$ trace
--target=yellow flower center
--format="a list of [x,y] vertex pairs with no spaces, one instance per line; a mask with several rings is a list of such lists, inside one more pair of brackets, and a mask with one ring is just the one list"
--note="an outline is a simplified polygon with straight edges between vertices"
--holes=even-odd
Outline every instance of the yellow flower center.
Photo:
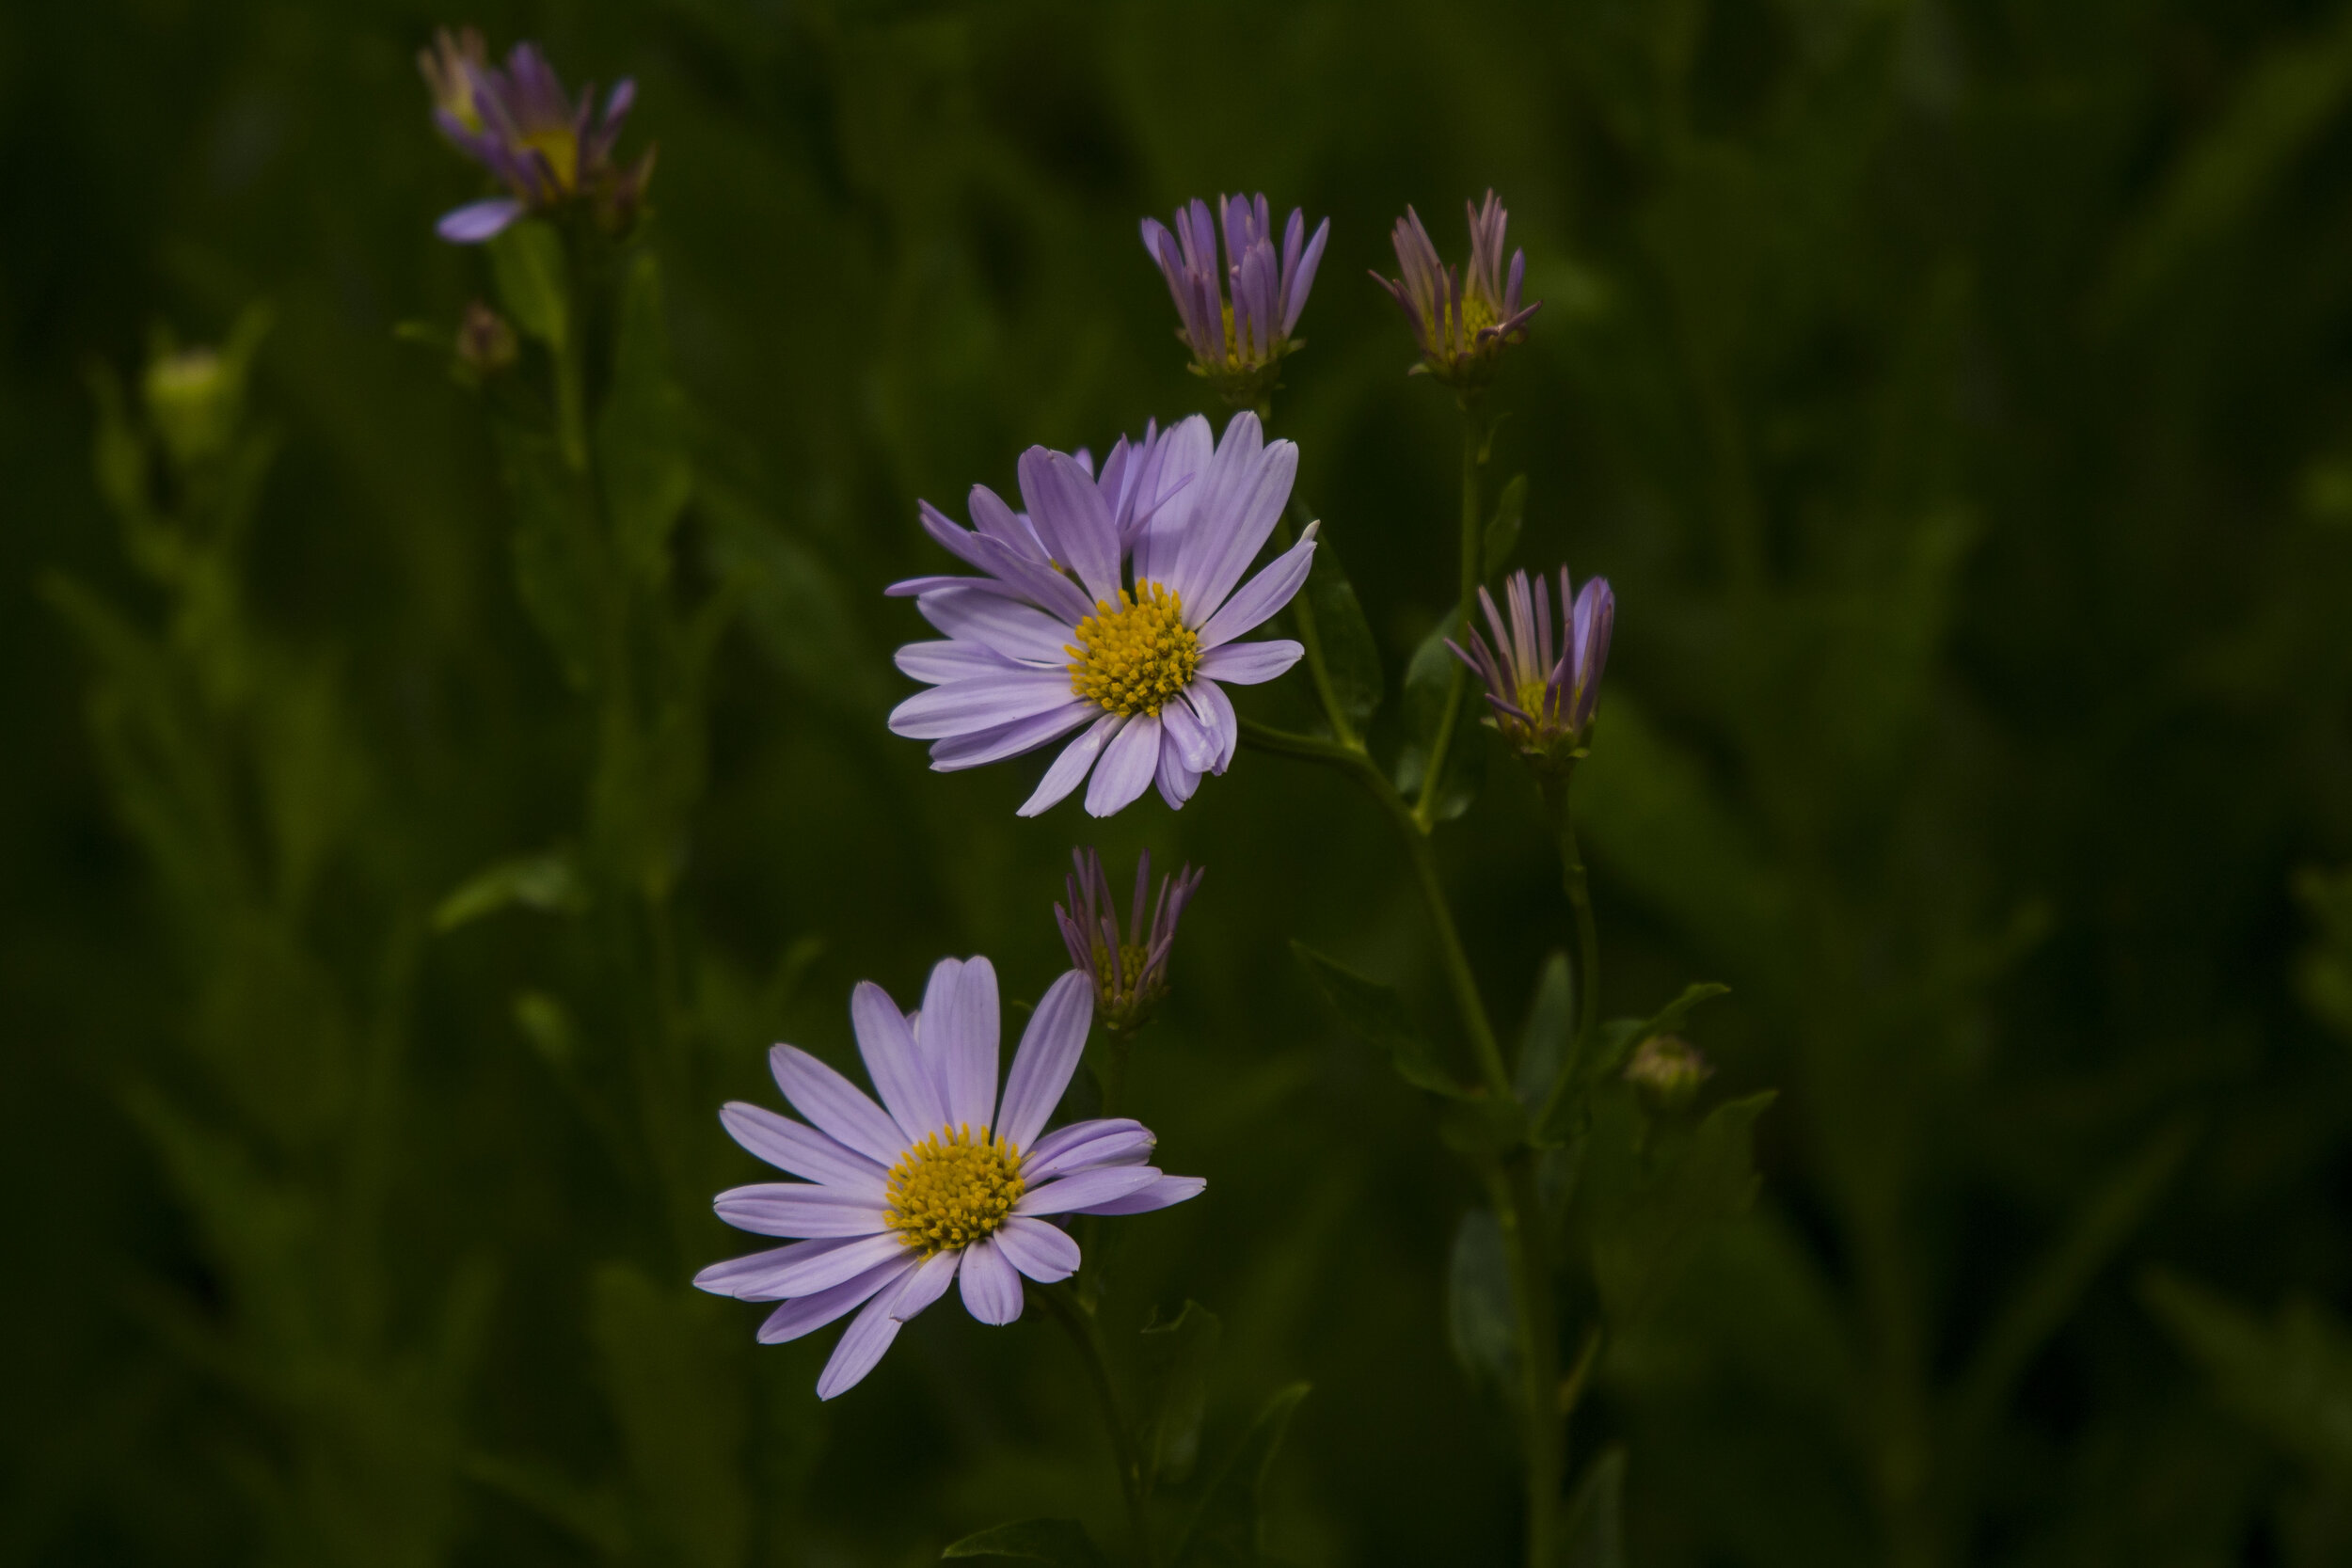
[[997,1230],[1025,1190],[1019,1149],[983,1126],[976,1138],[968,1125],[941,1130],[910,1148],[891,1170],[887,1185],[887,1227],[926,1259],[940,1251],[961,1248]]
[[559,126],[533,132],[521,137],[521,145],[543,155],[552,171],[559,188],[565,192],[573,191],[576,184],[579,146],[577,137],[568,126]]
[[1121,591],[1118,607],[1098,599],[1095,613],[1081,621],[1075,628],[1077,643],[1064,647],[1073,661],[1068,666],[1073,693],[1119,715],[1158,714],[1167,703],[1188,686],[1201,662],[1197,634],[1183,623],[1181,596],[1156,583],[1140,582],[1133,594]]

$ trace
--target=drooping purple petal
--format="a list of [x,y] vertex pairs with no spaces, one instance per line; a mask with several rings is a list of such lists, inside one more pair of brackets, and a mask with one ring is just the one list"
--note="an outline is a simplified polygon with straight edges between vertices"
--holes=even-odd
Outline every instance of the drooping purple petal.
[[[717,1265],[697,1275],[696,1283],[715,1293],[734,1294],[742,1299],[776,1299],[813,1293],[832,1287],[908,1251],[895,1232],[870,1236],[815,1240],[755,1256],[772,1266],[759,1272],[746,1271],[727,1283],[704,1283],[706,1279],[718,1280],[717,1271],[732,1265]],[[734,1260],[738,1264],[751,1263],[751,1259]]]
[[963,1256],[963,1248],[942,1250],[920,1264],[905,1282],[891,1307],[891,1315],[902,1323],[911,1320],[938,1300],[954,1281]]
[[1162,1173],[1150,1165],[1115,1165],[1086,1170],[1029,1188],[1016,1203],[1013,1213],[1037,1216],[1075,1212],[1128,1196],[1156,1181]]
[[1206,728],[1219,738],[1219,752],[1215,766],[1207,771],[1221,775],[1227,770],[1237,751],[1240,725],[1230,697],[1218,683],[1225,678],[1209,665],[1230,661],[1239,662],[1242,648],[1289,648],[1293,663],[1303,650],[1295,642],[1277,641],[1248,644],[1231,644],[1203,658],[1203,667],[1184,695]]
[[1200,721],[1191,707],[1180,699],[1168,703],[1162,708],[1163,754],[1172,752],[1184,768],[1197,774],[1208,770],[1215,762],[1218,748],[1217,738]]
[[1074,1274],[1082,1259],[1078,1243],[1057,1226],[1017,1215],[1009,1218],[993,1237],[1001,1253],[1019,1273],[1041,1284],[1053,1284]]
[[853,989],[850,1009],[853,1029],[868,1075],[909,1146],[943,1129],[947,1119],[937,1079],[927,1068],[909,1028],[904,1013],[879,985],[864,980]]
[[1158,715],[1137,714],[1110,741],[1089,786],[1085,806],[1089,814],[1098,817],[1112,816],[1136,800],[1151,785],[1157,766],[1163,732]]
[[1197,790],[1201,775],[1200,770],[1189,768],[1174,746],[1163,745],[1154,772],[1153,782],[1164,801],[1170,810],[1181,810]]
[[1228,644],[1202,658],[1200,673],[1215,680],[1246,686],[1264,683],[1289,671],[1303,655],[1303,645],[1293,640],[1280,639]]
[[908,697],[894,709],[888,720],[891,732],[910,739],[943,739],[987,731],[1061,709],[1072,702],[1071,677],[1061,670],[1032,670],[968,678],[941,685]]
[[720,1111],[723,1127],[739,1145],[758,1158],[785,1171],[847,1192],[867,1195],[880,1202],[886,1186],[885,1167],[821,1132],[759,1106],[732,1101]]
[[1255,628],[1291,602],[1305,582],[1311,569],[1320,523],[1310,523],[1301,539],[1245,584],[1199,628],[1199,644],[1205,653],[1231,641]]
[[493,238],[518,218],[526,209],[524,203],[512,198],[494,198],[476,201],[455,209],[443,215],[437,223],[437,233],[444,240],[457,244],[479,244]]
[[1136,1192],[1078,1212],[1091,1214],[1110,1216],[1143,1213],[1171,1206],[1196,1196],[1206,1188],[1205,1179],[1186,1176],[1161,1176],[1155,1182]]
[[1023,1289],[1018,1272],[1003,1253],[995,1236],[988,1236],[965,1247],[961,1275],[961,1294],[967,1309],[975,1319],[995,1326],[1016,1322],[1023,1310]]
[[1057,980],[1038,1005],[1027,1024],[1006,1082],[1002,1102],[993,1125],[999,1136],[1025,1149],[1032,1144],[1058,1103],[1079,1061],[1092,1018],[1091,977],[1073,970]]
[[[1086,776],[1104,749],[1129,721],[1126,716],[1102,712],[1090,726],[1060,752],[1028,800],[1018,810],[1017,815],[1025,817],[1038,816],[1068,796]],[[1085,704],[1086,711],[1098,711],[1092,704]]]
[[884,1205],[867,1195],[808,1183],[762,1183],[723,1191],[714,1201],[714,1212],[730,1226],[756,1234],[804,1239],[869,1236],[886,1229],[887,1216]]
[[903,1154],[905,1144],[890,1116],[845,1077],[810,1053],[781,1043],[771,1050],[771,1069],[787,1099],[811,1124],[847,1147],[888,1167]]
[[1001,726],[937,741],[930,750],[931,767],[936,771],[955,771],[1001,760],[1044,747],[1102,712],[1095,704],[1074,699],[1068,705]]
[[820,1400],[829,1401],[848,1391],[870,1372],[894,1341],[901,1323],[892,1313],[898,1293],[912,1275],[911,1271],[896,1289],[881,1291],[870,1299],[843,1336],[818,1379],[816,1390]]
[[886,1288],[897,1288],[915,1265],[911,1252],[899,1259],[886,1261],[848,1281],[823,1291],[785,1302],[769,1316],[756,1334],[759,1343],[777,1344],[798,1338],[838,1319]]

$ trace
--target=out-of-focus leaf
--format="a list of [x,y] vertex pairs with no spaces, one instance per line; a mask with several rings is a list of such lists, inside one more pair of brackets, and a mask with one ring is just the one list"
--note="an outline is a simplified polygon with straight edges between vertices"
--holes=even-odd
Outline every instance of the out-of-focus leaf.
[[515,505],[512,548],[518,592],[533,621],[553,650],[565,677],[577,691],[589,689],[603,661],[598,629],[611,612],[608,556],[603,543],[588,524],[588,491],[548,438],[508,425],[499,430],[502,473]]
[[1574,983],[1566,951],[1557,949],[1545,960],[1522,1035],[1515,1074],[1515,1086],[1522,1103],[1532,1110],[1543,1105],[1561,1071],[1568,1065],[1567,1054],[1575,1021]]
[[1452,1353],[1472,1384],[1511,1397],[1518,1389],[1518,1358],[1504,1243],[1498,1216],[1489,1209],[1474,1208],[1465,1212],[1455,1230],[1448,1270],[1447,1325]]
[[1049,1568],[1104,1568],[1105,1560],[1078,1522],[1066,1519],[1040,1518],[1003,1525],[975,1533],[946,1546],[942,1553],[943,1560],[975,1560],[1041,1564]]
[[834,712],[868,721],[889,704],[892,678],[888,658],[875,648],[858,620],[838,575],[816,553],[737,489],[706,478],[698,484],[698,519],[707,522],[710,567],[720,578],[742,583],[741,622],[757,647],[807,695]]
[[2312,1013],[2347,1040],[2352,1040],[2352,872],[2328,873],[2306,867],[2295,879],[2295,893],[2318,927],[2321,940],[2308,948],[2298,960],[2296,972],[2298,995]]
[[662,1291],[632,1267],[610,1263],[596,1272],[591,1286],[590,1319],[601,1373],[620,1429],[644,1534],[660,1542],[666,1556],[691,1568],[738,1568],[743,1560],[750,1531],[750,1505],[740,1467],[749,1417],[739,1334],[710,1308],[716,1304],[680,1290]]
[[1565,1065],[1564,1077],[1534,1132],[1539,1143],[1557,1143],[1570,1136],[1581,1117],[1585,1097],[1645,1040],[1678,1030],[1691,1011],[1707,1001],[1728,992],[1729,987],[1714,982],[1693,982],[1652,1017],[1645,1020],[1611,1020],[1597,1026],[1590,1050]]
[[1560,1568],[1624,1568],[1622,1502],[1627,1453],[1621,1446],[1612,1446],[1589,1465],[1565,1505],[1559,1538]]
[[1380,705],[1384,693],[1384,681],[1378,649],[1358,597],[1327,534],[1319,536],[1304,593],[1311,606],[1333,697],[1347,722],[1359,734]]
[[1498,498],[1496,509],[1485,530],[1483,544],[1483,576],[1490,580],[1507,564],[1516,548],[1523,525],[1528,477],[1522,472],[1507,482]]
[[1140,1348],[1145,1382],[1137,1435],[1148,1481],[1180,1483],[1189,1476],[1197,1460],[1200,1427],[1206,1405],[1207,1377],[1221,1337],[1221,1321],[1196,1302],[1187,1300],[1178,1317],[1167,1323],[1148,1323],[1142,1332]]
[[569,339],[569,270],[561,237],[548,222],[533,218],[515,223],[490,241],[486,246],[501,305],[521,331],[546,344],[552,353],[563,354]]
[[1408,664],[1405,687],[1405,711],[1411,738],[1399,750],[1394,777],[1398,789],[1409,799],[1419,800],[1429,752],[1441,720],[1446,695],[1457,672],[1465,677],[1455,726],[1449,745],[1434,820],[1456,819],[1473,803],[1485,781],[1486,749],[1482,721],[1489,709],[1477,686],[1445,644],[1457,630],[1458,617],[1450,614],[1430,630]]
[[1210,1483],[1171,1560],[1174,1568],[1256,1568],[1264,1562],[1263,1503],[1265,1484],[1294,1413],[1311,1389],[1303,1381],[1280,1389],[1266,1404]]
[[537,990],[524,990],[514,995],[512,1009],[516,1023],[543,1060],[560,1071],[571,1069],[577,1056],[577,1033],[567,1010],[557,998]]
[[2201,1285],[2163,1271],[2154,1271],[2142,1282],[2142,1296],[2189,1355],[2204,1368],[2221,1400],[2266,1436],[2339,1483],[2352,1480],[2352,1333],[2319,1303],[2304,1298],[2290,1299],[2271,1324]]
[[1747,1209],[1758,1184],[1752,1159],[1753,1123],[1776,1097],[1771,1090],[1716,1106],[1693,1130],[1651,1122],[1623,1085],[1596,1096],[1580,1200],[1602,1302],[1613,1329],[1637,1323],[1658,1308],[1712,1227]]
[[577,913],[587,907],[587,892],[574,854],[565,848],[502,860],[481,871],[445,896],[434,911],[433,927],[444,933],[512,905],[551,912]]
[[609,1491],[581,1485],[542,1461],[476,1453],[467,1458],[464,1466],[467,1477],[524,1505],[582,1543],[609,1557],[621,1558],[629,1552],[630,1539],[623,1507]]
[[622,292],[611,389],[598,420],[597,434],[607,509],[618,553],[626,567],[652,584],[666,580],[669,566],[668,537],[691,495],[695,477],[686,449],[681,396],[669,377],[662,292],[657,261],[648,251],[634,258]]
[[1414,1086],[1443,1095],[1460,1097],[1467,1092],[1438,1064],[1432,1047],[1406,1011],[1394,989],[1367,977],[1294,940],[1292,948],[1318,989],[1347,1027],[1390,1058],[1400,1077]]

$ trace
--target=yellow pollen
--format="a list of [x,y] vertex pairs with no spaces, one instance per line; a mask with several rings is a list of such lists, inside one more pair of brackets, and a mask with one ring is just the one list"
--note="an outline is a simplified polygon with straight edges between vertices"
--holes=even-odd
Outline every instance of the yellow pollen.
[[533,132],[519,138],[522,145],[542,154],[548,163],[560,190],[570,193],[576,186],[579,147],[578,139],[569,126],[560,126]]
[[940,1251],[961,1248],[997,1230],[1025,1190],[1019,1149],[983,1126],[977,1134],[966,1124],[941,1130],[910,1148],[891,1170],[887,1185],[887,1227],[926,1259]]
[[1190,684],[1201,661],[1197,634],[1183,622],[1181,596],[1154,582],[1140,582],[1133,594],[1121,591],[1118,607],[1098,599],[1095,611],[1074,628],[1078,642],[1065,647],[1073,661],[1069,665],[1073,692],[1117,715],[1158,714],[1166,704]]

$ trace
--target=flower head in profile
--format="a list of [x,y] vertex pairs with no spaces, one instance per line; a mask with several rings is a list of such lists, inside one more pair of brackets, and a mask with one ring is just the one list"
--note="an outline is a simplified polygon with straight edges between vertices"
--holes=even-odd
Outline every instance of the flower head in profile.
[[524,41],[511,50],[503,70],[488,65],[481,34],[469,27],[454,36],[443,28],[430,50],[421,52],[418,64],[434,99],[434,120],[449,142],[493,174],[507,193],[455,209],[438,220],[438,234],[456,244],[487,241],[524,214],[586,199],[608,230],[623,231],[633,222],[654,163],[651,149],[628,165],[616,164],[612,156],[636,89],[628,78],[615,85],[598,113],[593,85],[572,99],[537,46]]
[[1067,879],[1069,905],[1056,904],[1056,916],[1074,967],[1093,980],[1096,1022],[1116,1034],[1130,1034],[1146,1022],[1168,991],[1168,970],[1178,922],[1206,873],[1187,865],[1172,878],[1163,878],[1146,917],[1147,898],[1151,894],[1149,851],[1139,857],[1129,919],[1122,937],[1114,895],[1098,853],[1090,847],[1073,850],[1074,871]]
[[983,766],[1070,738],[1019,814],[1039,815],[1089,781],[1085,809],[1099,817],[1119,812],[1154,784],[1170,807],[1181,808],[1205,774],[1223,774],[1238,747],[1239,722],[1223,685],[1263,683],[1287,671],[1303,653],[1296,641],[1238,641],[1290,602],[1309,573],[1316,528],[1246,582],[1241,579],[1281,515],[1295,474],[1296,448],[1286,439],[1266,443],[1254,415],[1235,415],[1213,451],[1206,420],[1198,416],[1114,449],[1096,476],[1084,457],[1031,447],[1018,461],[1023,514],[983,485],[970,492],[971,531],[923,503],[925,531],[980,575],[920,578],[892,585],[891,594],[911,597],[945,639],[900,647],[898,668],[932,688],[902,702],[889,717],[895,734],[932,741],[932,768],[945,771]]
[[1394,280],[1372,274],[1396,301],[1413,329],[1422,358],[1410,373],[1425,373],[1465,391],[1484,384],[1503,346],[1525,341],[1527,324],[1542,302],[1521,305],[1524,250],[1512,253],[1506,280],[1502,261],[1507,214],[1491,189],[1481,207],[1467,210],[1472,248],[1467,266],[1457,273],[1440,259],[1421,219],[1411,207],[1396,224],[1392,240],[1402,276]]
[[1301,209],[1293,209],[1277,257],[1268,199],[1261,195],[1218,198],[1224,245],[1223,265],[1219,266],[1217,231],[1208,204],[1197,198],[1176,212],[1174,230],[1147,216],[1140,225],[1144,247],[1160,265],[1180,317],[1179,337],[1193,351],[1192,372],[1208,379],[1234,407],[1255,407],[1279,385],[1280,359],[1305,345],[1292,335],[1308,297],[1329,232],[1327,217],[1308,239]]
[[851,1018],[861,1054],[881,1103],[815,1056],[780,1043],[770,1057],[777,1084],[804,1123],[744,1102],[727,1104],[721,1120],[742,1148],[800,1180],[749,1184],[718,1195],[715,1212],[736,1228],[794,1242],[703,1269],[694,1284],[742,1300],[781,1302],[757,1333],[762,1343],[787,1342],[857,1311],[816,1385],[826,1401],[852,1387],[879,1362],[901,1325],[960,1283],[964,1307],[983,1323],[1009,1324],[1023,1313],[1025,1277],[1046,1285],[1069,1277],[1081,1262],[1078,1244],[1053,1220],[1070,1214],[1128,1215],[1164,1208],[1199,1195],[1202,1179],[1164,1175],[1148,1163],[1156,1140],[1138,1121],[1108,1117],[1044,1130],[1080,1059],[1092,1009],[1089,978],[1073,972],[1056,981],[1033,1012],[999,1096],[999,1006],[996,975],[988,958],[945,959],[932,970],[920,1010],[903,1014],[880,987],[863,982],[852,994]]
[[1472,628],[1469,651],[1449,640],[1448,646],[1482,682],[1492,712],[1488,720],[1520,752],[1542,760],[1564,761],[1577,753],[1594,715],[1613,625],[1613,594],[1605,578],[1592,578],[1572,598],[1570,577],[1564,566],[1560,572],[1560,637],[1557,643],[1548,582],[1516,572],[1506,584],[1507,620],[1483,587],[1479,595],[1493,641]]

